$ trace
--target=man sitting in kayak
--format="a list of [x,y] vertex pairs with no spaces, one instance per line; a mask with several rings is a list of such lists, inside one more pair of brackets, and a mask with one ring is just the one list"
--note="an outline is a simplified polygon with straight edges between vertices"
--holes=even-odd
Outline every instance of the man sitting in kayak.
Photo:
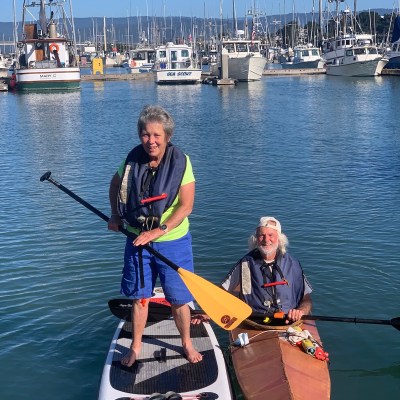
[[[276,312],[283,312],[287,315],[286,324],[300,320],[303,315],[311,313],[312,305],[311,293],[312,289],[303,273],[300,262],[293,257],[287,252],[288,240],[286,236],[282,231],[280,222],[273,217],[261,217],[255,232],[249,239],[249,252],[238,261],[221,283],[222,287],[229,292],[238,293],[240,298],[252,307],[254,312],[272,314]],[[192,323],[198,323],[203,320],[208,320],[208,316],[204,315],[198,318],[194,317]]]

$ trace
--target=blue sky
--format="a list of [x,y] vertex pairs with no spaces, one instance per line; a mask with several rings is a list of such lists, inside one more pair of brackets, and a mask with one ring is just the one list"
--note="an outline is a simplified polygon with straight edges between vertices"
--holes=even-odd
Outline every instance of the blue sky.
[[[75,17],[112,17],[143,16],[147,15],[154,16],[180,16],[212,17],[219,18],[220,0],[73,0],[72,3]],[[244,16],[247,10],[251,9],[255,3],[255,8],[267,15],[284,13],[291,13],[293,3],[296,13],[303,13],[311,10],[314,3],[316,12],[318,9],[318,0],[235,0],[237,16]],[[379,7],[379,8],[398,9],[400,0],[357,0],[357,9],[360,10]],[[12,21],[13,17],[12,0],[1,0],[0,13],[0,22]],[[232,0],[222,0],[223,16],[232,16]],[[16,0],[17,6],[17,18],[20,18],[21,10],[22,0]],[[352,10],[354,2],[353,0],[347,0],[343,4],[347,4]],[[323,0],[323,6],[328,1]]]

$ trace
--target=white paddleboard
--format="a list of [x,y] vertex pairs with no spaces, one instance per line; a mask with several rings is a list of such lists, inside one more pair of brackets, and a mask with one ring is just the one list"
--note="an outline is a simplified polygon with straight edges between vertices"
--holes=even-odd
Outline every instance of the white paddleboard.
[[204,323],[197,325],[191,325],[191,336],[195,347],[203,356],[203,361],[196,363],[188,362],[183,352],[179,333],[171,316],[170,309],[166,302],[161,288],[156,288],[156,294],[151,300],[149,307],[149,316],[143,336],[142,343],[142,350],[139,358],[132,367],[125,367],[120,362],[124,354],[129,350],[131,342],[131,322],[124,320],[120,321],[112,340],[102,375],[98,400],[177,400],[181,399],[188,400],[196,399],[211,400],[230,400],[234,398],[224,357],[213,330],[210,324]]

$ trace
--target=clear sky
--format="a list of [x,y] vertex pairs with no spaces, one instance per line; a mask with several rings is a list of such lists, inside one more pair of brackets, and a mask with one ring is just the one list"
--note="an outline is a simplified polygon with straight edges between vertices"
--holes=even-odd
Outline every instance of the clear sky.
[[[143,16],[147,15],[154,16],[170,16],[209,17],[218,18],[220,14],[220,0],[72,0],[73,11],[75,17],[114,17]],[[319,0],[235,0],[236,10],[237,16],[244,16],[246,12],[252,8],[256,9],[267,15],[285,13],[291,13],[293,9],[293,3],[296,14],[311,11],[314,3],[315,11],[317,11]],[[386,8],[391,10],[399,7],[400,0],[357,0],[357,11],[364,10],[371,8]],[[13,21],[13,13],[12,0],[0,0],[0,22]],[[232,17],[233,0],[222,0],[223,17]],[[17,6],[17,20],[21,17],[22,0],[16,0]],[[346,0],[342,5],[342,7],[346,4],[353,10],[354,0]],[[324,7],[327,0],[321,1]]]

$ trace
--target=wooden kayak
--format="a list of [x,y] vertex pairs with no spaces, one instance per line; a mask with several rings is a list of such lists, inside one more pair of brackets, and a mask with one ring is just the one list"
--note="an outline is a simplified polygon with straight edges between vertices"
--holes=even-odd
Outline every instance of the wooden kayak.
[[[304,352],[301,348],[290,343],[286,338],[286,330],[281,327],[277,329],[260,330],[249,324],[244,323],[229,333],[232,344],[238,338],[239,333],[248,333],[249,343],[243,346],[230,346],[233,365],[237,379],[246,400],[323,400],[330,399],[330,377],[327,361],[322,361]],[[308,331],[317,342],[321,343],[317,328],[314,321],[303,321],[301,328]]]

